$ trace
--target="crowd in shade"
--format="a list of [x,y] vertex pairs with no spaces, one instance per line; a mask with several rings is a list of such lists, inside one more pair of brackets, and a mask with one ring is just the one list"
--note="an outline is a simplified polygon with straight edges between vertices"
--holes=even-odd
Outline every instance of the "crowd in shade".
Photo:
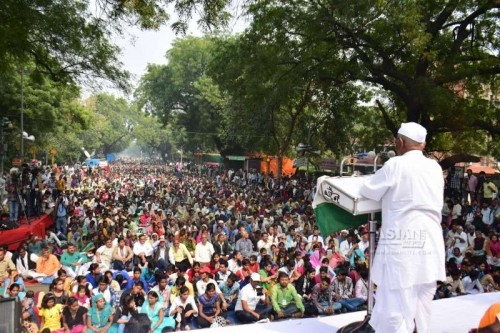
[[[35,214],[49,211],[55,219],[44,240],[33,235],[14,252],[0,248],[0,278],[3,297],[18,297],[22,303],[22,315],[26,326],[38,327],[41,332],[127,332],[147,324],[154,333],[263,322],[293,318],[324,316],[366,309],[369,260],[369,235],[363,227],[321,236],[311,204],[315,189],[315,183],[292,177],[279,180],[256,171],[230,170],[197,166],[169,167],[160,165],[118,162],[108,169],[83,170],[68,166],[36,170],[30,183],[40,189],[27,210]],[[450,199],[443,209],[443,233],[448,253],[447,264],[448,279],[437,286],[435,299],[467,294],[500,290],[500,210],[497,197],[488,197],[491,183],[486,175],[471,175],[461,179],[458,191],[452,190],[452,176],[448,176],[445,194]],[[49,285],[49,291],[33,293],[25,288],[27,279]],[[476,182],[472,190],[471,181]]]

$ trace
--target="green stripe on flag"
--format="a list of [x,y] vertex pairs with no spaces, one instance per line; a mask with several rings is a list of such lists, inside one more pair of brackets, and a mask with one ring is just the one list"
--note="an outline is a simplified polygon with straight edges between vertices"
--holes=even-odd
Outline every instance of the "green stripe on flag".
[[318,225],[321,235],[326,236],[333,232],[337,232],[345,229],[356,228],[368,222],[369,216],[368,214],[359,215],[355,216],[351,213],[341,208],[334,204],[325,202],[319,204],[314,208],[316,219],[316,224]]

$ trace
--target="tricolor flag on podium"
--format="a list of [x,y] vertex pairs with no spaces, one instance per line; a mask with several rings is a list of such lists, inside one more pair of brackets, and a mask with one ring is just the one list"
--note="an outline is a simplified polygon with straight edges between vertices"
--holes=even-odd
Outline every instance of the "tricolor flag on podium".
[[312,204],[316,217],[316,222],[322,235],[326,236],[331,233],[340,231],[344,229],[356,228],[368,222],[369,217],[369,213],[380,211],[380,203],[369,200],[363,197],[359,194],[359,189],[366,180],[366,177],[332,177],[324,176],[319,178],[318,177],[316,193]]

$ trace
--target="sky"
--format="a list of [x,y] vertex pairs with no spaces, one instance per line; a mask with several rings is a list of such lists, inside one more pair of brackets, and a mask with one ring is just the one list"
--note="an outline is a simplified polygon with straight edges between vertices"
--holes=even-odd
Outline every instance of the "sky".
[[[176,35],[167,25],[157,31],[142,31],[136,28],[131,28],[127,31],[127,35],[123,38],[115,39],[114,42],[122,49],[122,53],[120,59],[124,65],[124,69],[128,70],[133,75],[132,79],[133,83],[137,83],[140,78],[146,71],[148,64],[167,64],[166,54],[175,39],[181,37]],[[188,35],[202,36],[202,33],[197,29],[190,29]]]
[[[166,54],[173,42],[177,38],[183,38],[174,33],[168,24],[157,31],[142,31],[138,28],[132,27],[127,30],[125,37],[117,38],[113,40],[122,50],[120,59],[124,65],[124,69],[128,70],[133,76],[132,81],[134,85],[138,82],[140,78],[146,72],[147,64],[167,64]],[[237,16],[229,25],[232,32],[235,33],[243,31],[247,24],[245,19]],[[197,18],[194,18],[190,24],[186,35],[202,36],[203,32],[198,27],[196,23]],[[175,20],[175,15],[172,15],[172,21]]]

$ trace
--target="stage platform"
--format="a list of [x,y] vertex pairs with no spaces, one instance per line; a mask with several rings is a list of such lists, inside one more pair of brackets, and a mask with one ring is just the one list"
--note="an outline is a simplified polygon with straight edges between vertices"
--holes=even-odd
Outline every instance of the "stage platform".
[[24,218],[21,222],[21,225],[15,229],[9,230],[4,230],[0,231],[0,244],[7,245],[10,251],[15,251],[21,242],[28,240],[31,233],[40,237],[45,238],[45,232],[46,228],[52,225],[53,221],[51,215],[46,214],[38,218],[32,218],[29,225],[26,222]]
[[[484,313],[490,305],[496,302],[500,302],[500,293],[489,293],[485,294],[463,296],[434,301],[432,304],[433,309],[430,328],[429,332],[436,333],[467,333],[471,328],[476,328],[480,320]],[[335,315],[326,317],[288,320],[262,324],[252,324],[210,329],[211,333],[229,333],[236,330],[240,333],[302,333],[306,332],[311,333],[335,333],[340,328],[349,323],[363,319],[366,315],[366,311]]]

